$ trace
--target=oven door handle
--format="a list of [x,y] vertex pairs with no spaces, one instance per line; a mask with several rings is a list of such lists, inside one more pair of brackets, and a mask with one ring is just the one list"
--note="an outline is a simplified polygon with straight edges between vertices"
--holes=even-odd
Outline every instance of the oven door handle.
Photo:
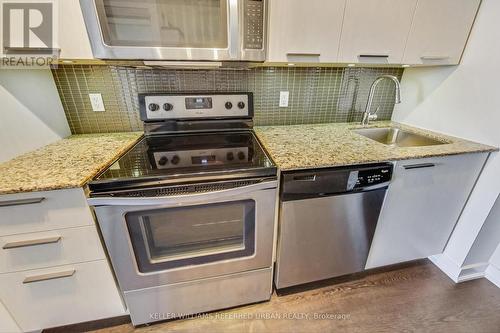
[[147,197],[97,197],[87,199],[90,206],[136,206],[167,205],[178,206],[184,204],[204,202],[209,202],[215,199],[218,200],[226,198],[230,198],[244,194],[248,194],[254,192],[269,189],[273,189],[277,187],[277,181],[273,180],[255,184],[229,189],[217,191],[201,193],[195,193],[183,195],[173,196]]

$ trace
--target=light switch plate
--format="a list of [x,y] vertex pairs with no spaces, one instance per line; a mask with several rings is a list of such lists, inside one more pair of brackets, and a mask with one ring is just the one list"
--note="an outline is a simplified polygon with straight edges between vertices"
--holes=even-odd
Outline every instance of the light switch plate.
[[103,102],[102,95],[99,93],[91,93],[93,94],[89,94],[89,96],[91,103],[93,111],[98,112],[103,112],[105,111],[105,107]]
[[280,96],[279,107],[288,107],[289,103],[289,91],[280,91]]

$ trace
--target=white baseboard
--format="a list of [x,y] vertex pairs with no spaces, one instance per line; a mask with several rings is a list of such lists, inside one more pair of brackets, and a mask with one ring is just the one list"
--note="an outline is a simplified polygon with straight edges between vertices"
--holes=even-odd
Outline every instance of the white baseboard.
[[500,269],[490,264],[486,270],[485,275],[486,278],[498,287],[500,288]]

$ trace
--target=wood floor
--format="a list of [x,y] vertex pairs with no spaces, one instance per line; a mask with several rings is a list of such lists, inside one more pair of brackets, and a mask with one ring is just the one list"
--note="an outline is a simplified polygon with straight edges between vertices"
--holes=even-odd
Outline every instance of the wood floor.
[[500,289],[485,279],[471,281],[455,285],[437,268],[427,260],[388,272],[373,272],[369,275],[359,276],[354,280],[346,281],[316,289],[280,296],[273,295],[272,301],[229,310],[212,313],[203,318],[177,320],[136,328],[128,323],[93,331],[101,333],[156,332],[199,332],[203,333],[220,332],[369,332],[484,332],[491,333],[500,332]]

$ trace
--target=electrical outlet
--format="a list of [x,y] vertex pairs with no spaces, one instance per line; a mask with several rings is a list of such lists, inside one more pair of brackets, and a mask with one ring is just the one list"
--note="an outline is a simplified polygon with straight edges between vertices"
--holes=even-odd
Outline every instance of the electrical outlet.
[[93,94],[89,94],[89,96],[91,103],[93,111],[98,112],[104,112],[105,110],[104,101],[103,103],[102,95],[99,93],[91,93]]
[[288,107],[289,103],[289,91],[282,91],[281,90],[280,95],[279,107]]

